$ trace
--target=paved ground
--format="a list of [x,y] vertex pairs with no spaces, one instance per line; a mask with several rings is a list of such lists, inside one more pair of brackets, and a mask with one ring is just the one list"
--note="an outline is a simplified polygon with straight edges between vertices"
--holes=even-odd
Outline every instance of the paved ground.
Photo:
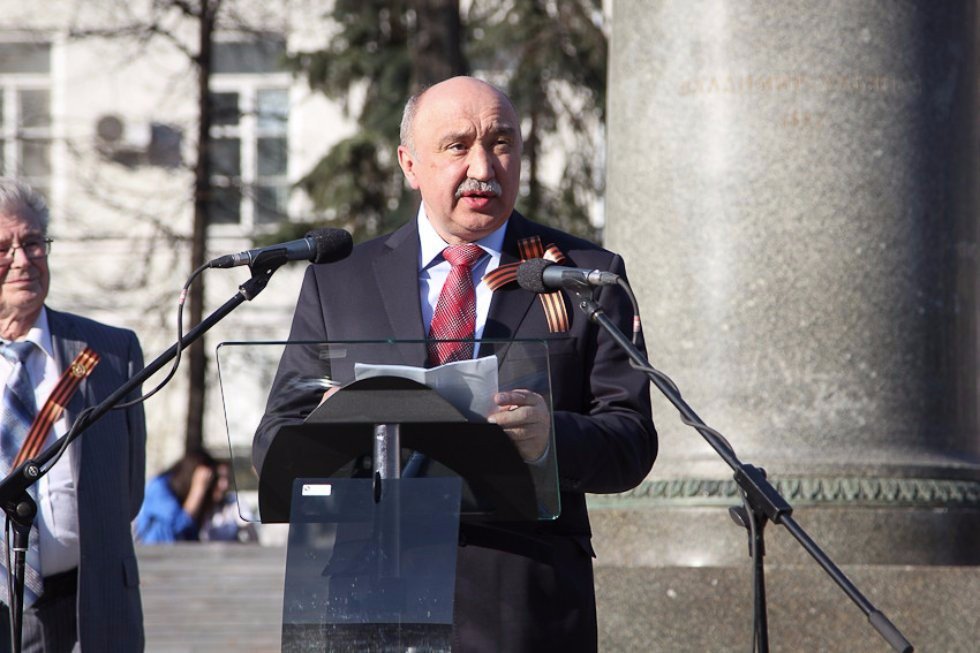
[[[279,651],[285,558],[283,545],[187,544],[138,548],[148,653],[270,653]],[[601,651],[605,653],[738,653],[751,649],[751,569],[748,563],[733,568],[621,567],[599,563],[596,576]],[[843,570],[923,653],[975,653],[980,635],[980,567],[851,566]],[[891,650],[860,611],[816,565],[797,566],[768,563],[766,571],[770,634],[774,651],[858,652]]]
[[279,546],[220,544],[185,544],[172,546],[138,547],[147,653],[192,653],[205,652],[266,653],[279,652],[285,555],[285,549]]

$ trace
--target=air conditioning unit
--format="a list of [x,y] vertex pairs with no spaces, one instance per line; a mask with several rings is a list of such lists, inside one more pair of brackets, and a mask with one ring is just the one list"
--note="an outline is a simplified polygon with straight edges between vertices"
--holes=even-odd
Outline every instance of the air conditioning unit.
[[95,125],[96,148],[102,156],[116,163],[132,168],[145,165],[168,167],[178,167],[181,163],[181,145],[182,135],[179,129],[172,126],[150,121],[126,121],[118,115],[107,114],[99,117]]

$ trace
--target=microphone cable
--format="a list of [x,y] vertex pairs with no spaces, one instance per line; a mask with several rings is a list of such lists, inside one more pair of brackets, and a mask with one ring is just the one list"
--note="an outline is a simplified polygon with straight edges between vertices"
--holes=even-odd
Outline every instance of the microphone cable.
[[113,410],[125,409],[145,401],[159,391],[172,380],[180,364],[183,349],[180,345],[183,338],[183,311],[190,286],[203,271],[209,269],[209,264],[205,263],[192,272],[183,286],[178,300],[176,329],[177,333],[177,345],[175,356],[167,375],[159,384],[150,391],[130,401],[113,406]]
[[[112,406],[111,410],[120,410],[127,409],[145,401],[158,392],[173,379],[180,364],[182,351],[181,343],[183,336],[183,311],[189,288],[200,274],[208,268],[208,264],[204,264],[192,272],[183,286],[178,300],[177,321],[177,346],[174,359],[166,376],[159,384],[150,391],[132,400]],[[81,424],[87,425],[88,417],[98,406],[89,406],[79,413],[67,435],[72,436]],[[42,473],[47,473],[60,459],[64,454],[73,437],[65,437],[61,446],[44,469]]]

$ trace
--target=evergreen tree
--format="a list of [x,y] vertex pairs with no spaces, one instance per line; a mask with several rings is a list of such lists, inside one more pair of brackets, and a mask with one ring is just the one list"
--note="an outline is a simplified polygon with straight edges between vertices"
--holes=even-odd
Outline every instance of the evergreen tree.
[[[337,0],[330,18],[340,26],[339,34],[324,50],[296,55],[291,64],[305,75],[311,87],[344,104],[348,112],[355,112],[359,132],[341,141],[297,184],[311,197],[317,209],[361,239],[388,231],[407,220],[417,209],[417,199],[405,188],[397,160],[401,112],[405,99],[420,88],[467,71],[460,47],[460,21],[458,0]],[[309,225],[297,225],[305,231]],[[272,238],[287,236],[281,232]]]
[[[470,58],[504,87],[524,119],[524,170],[526,186],[519,201],[519,208],[534,219],[589,238],[599,237],[590,220],[589,202],[603,193],[602,171],[597,154],[604,150],[601,136],[605,123],[606,66],[607,46],[601,0],[508,0],[473,0],[466,20],[473,37],[467,42]],[[542,159],[548,140],[564,153],[564,165],[558,186],[552,189],[541,178]]]
[[[505,89],[525,119],[525,176],[519,207],[533,218],[594,239],[599,234],[590,224],[588,203],[602,194],[601,171],[597,165],[604,119],[607,47],[600,0],[472,0],[465,16],[461,16],[458,0],[337,0],[331,16],[340,29],[326,49],[294,56],[293,66],[314,88],[343,103],[357,123],[359,132],[337,144],[298,184],[333,225],[349,228],[359,240],[387,231],[411,218],[417,210],[417,197],[406,188],[396,160],[401,112],[405,99],[420,88],[472,69]],[[565,165],[559,186],[549,189],[541,180],[542,154],[549,140],[565,150]],[[270,238],[289,238],[288,228]],[[293,225],[294,230],[305,231],[310,225]]]

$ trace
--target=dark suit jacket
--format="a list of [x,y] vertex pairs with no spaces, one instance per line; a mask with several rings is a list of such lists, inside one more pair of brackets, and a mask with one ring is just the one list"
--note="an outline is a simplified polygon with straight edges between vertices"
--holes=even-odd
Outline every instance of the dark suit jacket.
[[[637,485],[648,474],[657,452],[656,434],[650,417],[649,390],[645,376],[629,368],[627,358],[608,335],[566,301],[571,324],[568,334],[550,334],[537,296],[514,285],[495,291],[483,335],[487,339],[533,338],[548,339],[561,504],[561,517],[549,522],[461,527],[454,617],[456,638],[453,650],[496,651],[588,650],[595,647],[596,636],[589,522],[584,493],[622,492]],[[424,340],[418,283],[419,238],[415,219],[392,234],[358,245],[350,257],[335,264],[309,266],[296,308],[290,339],[307,341],[376,340]],[[277,427],[304,417],[315,408],[321,390],[310,395],[282,391],[288,378],[321,376],[322,363],[291,347],[286,350],[253,451],[258,470]],[[508,225],[500,264],[520,261],[517,244],[522,238],[538,234],[544,246],[555,243],[568,259],[567,265],[625,273],[621,258],[588,242],[529,221],[515,212]],[[599,304],[625,334],[632,332],[632,311],[623,292],[607,287],[599,293]],[[424,365],[425,347],[406,350],[404,364]]]
[[[78,622],[79,640],[82,651],[143,651],[144,641],[139,581],[130,524],[142,504],[145,479],[145,423],[142,403],[124,410],[112,410],[86,429],[70,450],[76,480],[80,549],[78,601]],[[101,402],[144,366],[139,341],[132,331],[112,327],[81,317],[48,309],[48,316],[55,356],[60,367],[65,369],[87,344],[101,356],[100,363],[74,394],[66,409],[68,424],[73,423],[82,410]]]

